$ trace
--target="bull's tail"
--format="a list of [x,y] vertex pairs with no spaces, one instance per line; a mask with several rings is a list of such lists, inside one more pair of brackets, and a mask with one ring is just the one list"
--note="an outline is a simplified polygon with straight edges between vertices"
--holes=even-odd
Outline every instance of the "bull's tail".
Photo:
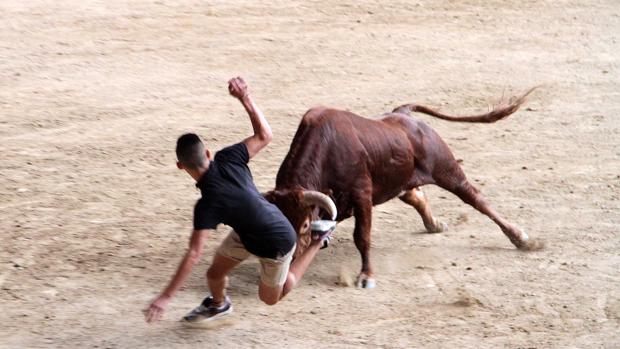
[[411,112],[418,112],[449,121],[460,122],[485,123],[492,123],[502,119],[512,114],[518,110],[522,104],[526,101],[526,97],[538,87],[537,86],[530,89],[520,96],[516,96],[512,97],[506,101],[501,102],[489,112],[485,114],[465,116],[453,116],[444,114],[424,106],[413,104],[408,104],[402,105],[394,109],[393,112],[398,112],[408,114]]

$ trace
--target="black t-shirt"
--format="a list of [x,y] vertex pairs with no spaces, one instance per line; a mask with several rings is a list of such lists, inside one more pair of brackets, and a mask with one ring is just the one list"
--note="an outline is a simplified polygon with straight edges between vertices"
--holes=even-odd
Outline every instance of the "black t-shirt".
[[296,234],[289,221],[277,207],[266,200],[258,191],[254,184],[250,170],[247,165],[249,157],[246,145],[242,142],[219,150],[211,162],[208,169],[195,185],[201,190],[202,198],[197,201],[194,211],[194,229],[215,229],[218,224],[222,223],[232,227],[237,233],[246,249],[251,253],[257,256],[267,258],[276,258],[289,252],[296,241]]

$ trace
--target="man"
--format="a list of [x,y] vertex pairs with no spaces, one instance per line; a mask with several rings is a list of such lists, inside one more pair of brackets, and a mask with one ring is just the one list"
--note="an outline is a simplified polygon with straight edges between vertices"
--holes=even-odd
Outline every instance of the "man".
[[184,322],[193,323],[214,320],[232,312],[232,304],[230,298],[226,296],[227,274],[250,255],[258,256],[261,266],[260,273],[259,298],[267,304],[274,305],[293,288],[304,273],[317,252],[330,237],[331,230],[327,230],[312,242],[310,247],[291,264],[296,242],[296,233],[286,218],[277,207],[265,200],[255,187],[247,162],[272,141],[271,129],[264,116],[252,99],[242,78],[238,77],[229,81],[229,92],[241,102],[250,117],[254,134],[239,143],[220,150],[213,159],[196,134],[185,134],[178,139],[176,150],[178,160],[177,167],[185,171],[196,181],[196,185],[201,191],[202,197],[196,204],[194,211],[194,229],[191,235],[188,251],[168,285],[144,312],[147,323],[159,320],[173,296],[183,284],[200,258],[206,241],[212,230],[221,222],[235,229],[225,238],[217,250],[206,276],[211,295],[205,298],[202,303],[183,318]]

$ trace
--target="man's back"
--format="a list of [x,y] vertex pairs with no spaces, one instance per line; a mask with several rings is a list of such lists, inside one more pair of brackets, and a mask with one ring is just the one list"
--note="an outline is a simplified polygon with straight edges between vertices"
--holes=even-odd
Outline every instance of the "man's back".
[[194,212],[194,229],[215,229],[217,225],[221,223],[231,226],[239,235],[242,242],[248,251],[260,257],[275,258],[284,254],[291,249],[297,239],[294,230],[286,218],[276,206],[266,201],[256,188],[252,180],[252,176],[247,164],[249,160],[247,149],[244,143],[239,143],[223,149],[216,154],[207,171],[197,183],[202,193],[202,198],[197,202]]

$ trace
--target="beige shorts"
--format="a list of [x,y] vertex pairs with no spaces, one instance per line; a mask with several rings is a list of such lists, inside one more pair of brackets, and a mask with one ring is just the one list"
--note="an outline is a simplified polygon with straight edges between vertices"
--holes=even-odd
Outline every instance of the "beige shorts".
[[[258,257],[260,264],[260,279],[263,284],[270,287],[282,287],[286,281],[295,246],[285,255],[275,259]],[[217,252],[226,257],[240,262],[248,258],[252,254],[246,250],[240,239],[239,235],[233,230],[231,231],[218,247]]]

